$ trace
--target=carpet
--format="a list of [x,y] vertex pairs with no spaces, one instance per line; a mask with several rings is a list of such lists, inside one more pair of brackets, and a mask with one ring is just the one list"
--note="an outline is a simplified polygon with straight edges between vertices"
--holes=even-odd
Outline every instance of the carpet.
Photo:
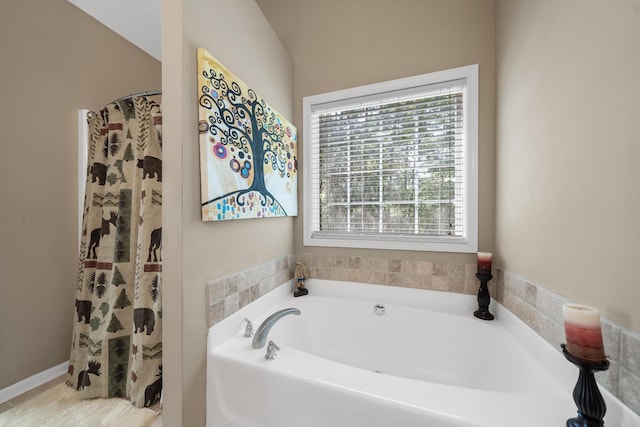
[[79,392],[64,384],[59,384],[51,389],[6,412],[0,414],[0,427],[18,426],[23,427],[62,427],[117,427],[144,427],[159,414],[149,408],[135,408],[129,400],[116,398],[107,399],[99,398],[80,401]]

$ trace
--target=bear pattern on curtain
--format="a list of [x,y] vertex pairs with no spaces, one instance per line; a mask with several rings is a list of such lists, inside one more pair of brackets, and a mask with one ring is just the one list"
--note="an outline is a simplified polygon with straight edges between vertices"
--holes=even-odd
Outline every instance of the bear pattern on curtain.
[[76,289],[73,333],[67,384],[81,392],[81,398],[108,397],[128,397],[136,407],[150,406],[160,398],[162,383],[161,273],[162,137],[162,119],[160,105],[143,95],[112,102],[96,114],[89,114],[89,157]]

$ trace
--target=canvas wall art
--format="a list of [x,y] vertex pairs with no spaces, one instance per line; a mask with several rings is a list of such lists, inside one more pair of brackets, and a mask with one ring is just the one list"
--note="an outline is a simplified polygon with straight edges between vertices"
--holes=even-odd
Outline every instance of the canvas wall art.
[[252,89],[231,72],[202,47],[197,53],[198,69],[198,92],[202,217],[204,221],[291,216],[297,215],[297,129]]

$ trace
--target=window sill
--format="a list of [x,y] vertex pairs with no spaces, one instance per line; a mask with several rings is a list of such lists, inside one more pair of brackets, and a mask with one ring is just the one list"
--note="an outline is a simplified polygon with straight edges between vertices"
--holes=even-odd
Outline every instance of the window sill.
[[477,240],[465,238],[426,238],[407,236],[396,236],[383,238],[368,236],[353,236],[351,239],[341,235],[305,235],[304,242],[304,246],[329,247],[354,248],[361,249],[377,249],[396,250],[440,252],[471,253],[477,253]]

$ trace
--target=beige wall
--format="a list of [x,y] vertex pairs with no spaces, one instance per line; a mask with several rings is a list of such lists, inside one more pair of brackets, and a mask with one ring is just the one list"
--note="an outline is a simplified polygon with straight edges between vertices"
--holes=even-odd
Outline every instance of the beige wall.
[[160,63],[103,26],[65,0],[25,0],[2,3],[0,15],[0,53],[2,57],[0,71],[0,143],[3,151],[0,157],[0,335],[0,389],[68,360],[71,341],[78,238],[77,211],[77,110],[82,108],[99,109],[111,100],[130,93],[161,88]]
[[507,270],[572,300],[597,306],[609,319],[640,332],[640,289],[637,269],[640,252],[640,78],[640,56],[637,51],[640,38],[640,2],[636,0],[499,0],[497,4],[497,180],[496,241],[499,264]]
[[197,122],[196,48],[204,47],[286,117],[292,117],[292,65],[286,52],[253,0],[193,0],[188,2],[163,1],[163,70],[165,150],[164,165],[166,176],[171,176],[163,184],[163,214],[164,296],[163,303],[164,379],[165,389],[163,419],[166,425],[201,426],[205,420],[205,376],[207,320],[207,284],[227,275],[293,252],[293,220],[289,218],[211,222],[203,223],[200,218],[200,179]]
[[[479,166],[479,189],[480,195],[479,218],[479,249],[491,252],[494,245],[495,113],[494,0],[404,0],[392,1],[347,0],[303,1],[279,0],[256,0],[277,32],[294,63],[294,122],[302,135],[302,97],[310,95],[471,64],[479,63]],[[476,255],[426,252],[359,250],[335,248],[303,247],[302,215],[295,220],[295,248],[297,253],[375,256],[387,258],[455,262],[473,262]],[[302,184],[299,184],[299,196],[302,201]],[[299,214],[303,214],[302,203]]]

